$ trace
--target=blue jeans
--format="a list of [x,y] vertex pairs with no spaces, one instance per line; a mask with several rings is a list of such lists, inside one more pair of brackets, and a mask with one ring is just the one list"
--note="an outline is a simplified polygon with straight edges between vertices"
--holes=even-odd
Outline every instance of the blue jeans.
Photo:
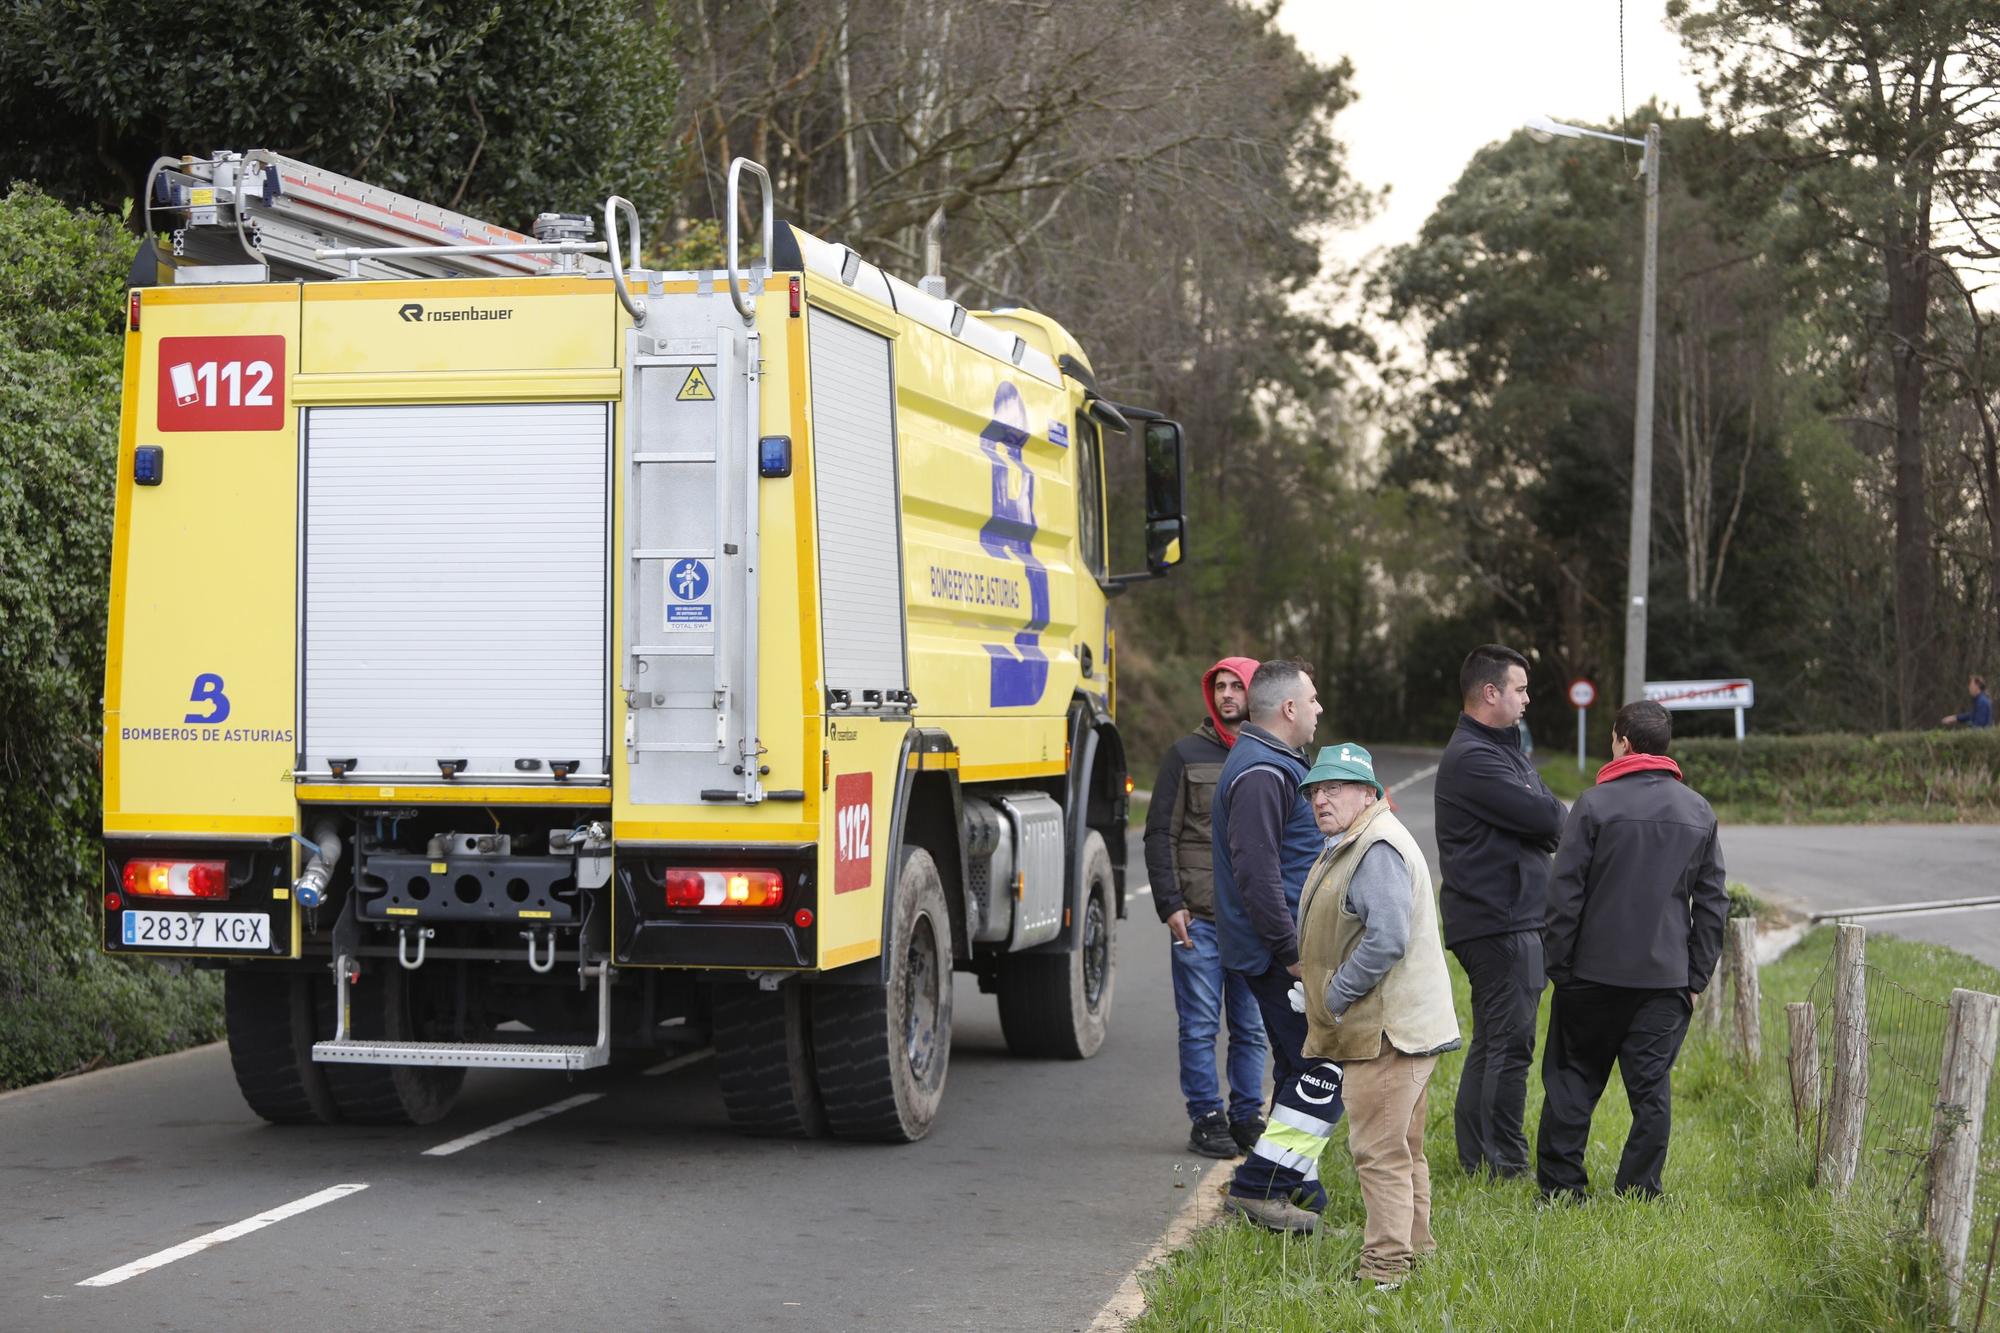
[[1263,1104],[1265,1032],[1258,1005],[1245,977],[1222,968],[1219,955],[1216,928],[1212,922],[1190,916],[1187,929],[1193,948],[1183,948],[1169,936],[1173,990],[1179,1025],[1180,1085],[1191,1121],[1226,1108],[1217,1081],[1215,1046],[1226,1007],[1229,1035],[1226,1065],[1229,1090],[1227,1117],[1233,1124],[1259,1118]]

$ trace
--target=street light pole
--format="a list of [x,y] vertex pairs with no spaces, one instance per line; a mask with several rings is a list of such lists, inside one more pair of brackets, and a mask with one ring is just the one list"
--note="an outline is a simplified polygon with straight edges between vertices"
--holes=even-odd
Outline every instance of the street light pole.
[[1659,154],[1660,128],[1656,122],[1647,128],[1642,166],[1646,179],[1645,237],[1639,339],[1628,558],[1628,594],[1622,703],[1642,700],[1647,656],[1651,497],[1656,327],[1660,160]]
[[1597,139],[1644,147],[1641,170],[1646,178],[1645,241],[1640,319],[1628,556],[1628,586],[1622,704],[1643,699],[1647,652],[1654,387],[1656,348],[1657,267],[1660,163],[1660,126],[1650,123],[1644,140],[1568,125],[1540,115],[1527,121],[1526,132],[1538,142],[1550,142],[1557,137]]

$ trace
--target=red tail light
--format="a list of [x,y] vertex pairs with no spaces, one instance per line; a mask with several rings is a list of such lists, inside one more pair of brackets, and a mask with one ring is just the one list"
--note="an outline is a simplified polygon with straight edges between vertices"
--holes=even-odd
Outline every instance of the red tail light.
[[182,861],[136,860],[125,863],[122,878],[123,886],[127,894],[145,896],[220,899],[228,895],[227,864],[221,861]]
[[724,868],[668,868],[664,877],[666,906],[674,908],[771,908],[783,903],[783,879],[779,873],[767,870]]
[[135,289],[130,292],[129,303],[129,328],[133,331],[138,331],[140,327],[141,309],[141,296],[139,290]]

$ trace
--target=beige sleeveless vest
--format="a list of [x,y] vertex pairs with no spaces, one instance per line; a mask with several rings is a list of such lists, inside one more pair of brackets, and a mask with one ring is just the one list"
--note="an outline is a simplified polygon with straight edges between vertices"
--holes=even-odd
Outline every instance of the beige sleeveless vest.
[[[1394,1049],[1409,1054],[1424,1054],[1455,1043],[1459,1036],[1430,873],[1422,849],[1382,800],[1366,810],[1339,845],[1321,854],[1309,873],[1300,901],[1298,935],[1309,1031],[1304,1050],[1306,1057],[1339,1061],[1375,1058],[1385,1033]],[[1367,849],[1385,841],[1400,854],[1410,874],[1414,897],[1407,952],[1377,987],[1352,1005],[1336,1024],[1326,1009],[1325,996],[1329,980],[1357,946],[1363,933],[1362,923],[1346,906],[1348,887]]]

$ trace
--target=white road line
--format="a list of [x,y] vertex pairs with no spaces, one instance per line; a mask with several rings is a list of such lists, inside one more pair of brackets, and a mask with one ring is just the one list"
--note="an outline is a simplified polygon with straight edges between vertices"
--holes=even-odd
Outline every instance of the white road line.
[[713,1049],[705,1049],[671,1058],[642,1071],[642,1076],[655,1076],[662,1075],[707,1059],[714,1054]]
[[1392,795],[1402,790],[1431,777],[1438,771],[1440,765],[1434,764],[1388,786],[1388,793]]
[[114,1285],[294,1216],[368,1188],[367,1183],[349,1183],[333,1186],[310,1195],[84,1280],[75,1285],[83,1287],[104,1287]]
[[522,1114],[475,1132],[425,1150],[421,1155],[434,1156],[448,1156],[490,1140],[522,1127],[599,1099],[603,1093],[582,1093],[539,1109]]

